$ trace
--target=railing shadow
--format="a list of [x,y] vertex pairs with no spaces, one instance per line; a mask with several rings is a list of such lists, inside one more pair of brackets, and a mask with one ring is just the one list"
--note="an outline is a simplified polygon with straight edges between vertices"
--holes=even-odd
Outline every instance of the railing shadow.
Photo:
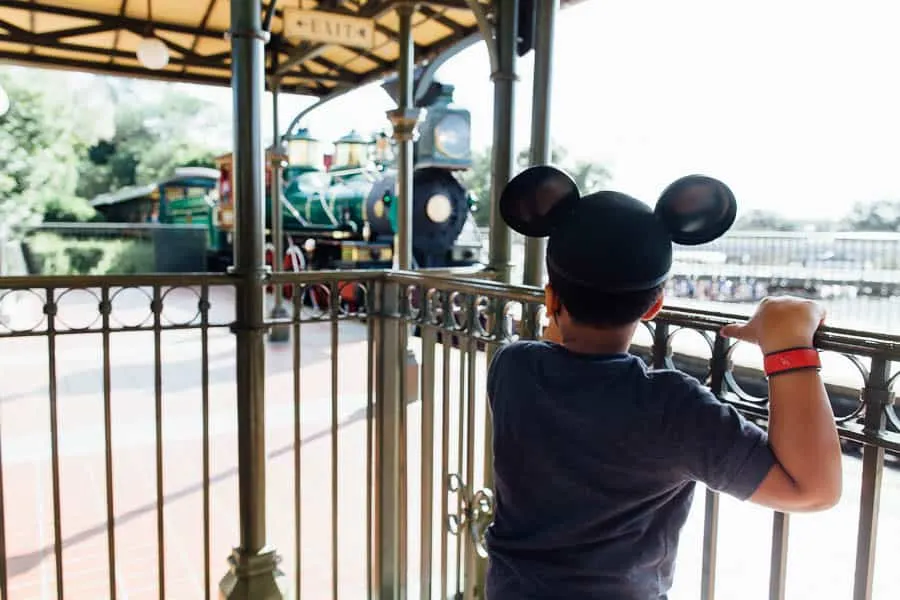
[[[8,575],[14,577],[24,574],[39,566],[42,561],[55,550],[51,544],[31,552],[7,558]],[[107,525],[105,521],[63,539],[61,546],[65,550],[107,532]],[[125,524],[156,510],[157,502],[153,501],[115,517],[115,526]],[[188,497],[203,490],[203,481],[164,495],[164,504],[169,504]],[[366,419],[369,408],[360,408],[338,423],[340,429]],[[211,476],[209,482],[210,486],[226,481],[239,475],[236,466]],[[275,459],[296,451],[293,442],[267,453],[267,459]],[[327,427],[301,439],[301,446],[329,436],[332,428]]]

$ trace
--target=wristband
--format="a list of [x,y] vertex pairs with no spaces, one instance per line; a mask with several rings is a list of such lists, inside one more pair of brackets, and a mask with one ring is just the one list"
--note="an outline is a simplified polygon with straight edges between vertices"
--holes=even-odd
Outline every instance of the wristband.
[[771,377],[775,375],[799,370],[812,369],[820,370],[821,366],[819,354],[815,348],[809,347],[798,347],[772,352],[764,355],[764,369],[766,377]]

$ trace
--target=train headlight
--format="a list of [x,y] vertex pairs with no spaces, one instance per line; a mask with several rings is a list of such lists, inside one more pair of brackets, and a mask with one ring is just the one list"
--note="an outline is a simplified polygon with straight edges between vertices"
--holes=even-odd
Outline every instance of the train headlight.
[[434,139],[436,148],[447,157],[460,159],[468,156],[470,148],[470,129],[468,121],[462,114],[454,113],[448,113],[437,125],[434,130]]
[[427,217],[432,221],[439,224],[444,223],[452,216],[452,205],[450,200],[446,195],[440,194],[435,194],[428,199],[425,209]]

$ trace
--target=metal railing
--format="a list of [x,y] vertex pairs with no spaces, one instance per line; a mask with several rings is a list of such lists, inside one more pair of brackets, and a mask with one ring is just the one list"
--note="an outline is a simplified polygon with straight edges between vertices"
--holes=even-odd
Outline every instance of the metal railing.
[[[709,308],[711,301],[722,311],[749,314],[755,302],[767,295],[788,293],[816,298],[827,307],[831,323],[860,330],[878,330],[900,335],[900,233],[816,232],[807,233],[734,231],[699,248],[676,247],[667,295],[686,305]],[[525,252],[522,237],[514,237],[513,262],[522,266]],[[521,267],[516,267],[512,281],[521,281]]]
[[[0,308],[15,298],[14,318],[0,326],[0,363],[7,382],[0,396],[0,598],[85,597],[81,572],[88,569],[97,596],[127,597],[143,586],[158,596],[213,597],[225,554],[238,538],[236,433],[233,370],[237,355],[232,332],[235,287],[244,283],[227,275],[7,279],[0,281]],[[286,286],[292,312],[281,324],[292,329],[290,344],[267,350],[267,461],[266,500],[268,541],[279,551],[293,597],[483,597],[484,555],[483,534],[493,511],[490,462],[491,430],[484,389],[486,369],[493,351],[501,344],[540,333],[541,290],[426,273],[355,271],[271,275],[266,283]],[[874,598],[876,539],[886,455],[900,455],[900,424],[893,399],[900,339],[884,335],[826,328],[817,339],[843,442],[862,448],[860,490],[844,489],[859,502],[852,578],[854,599]],[[765,387],[753,349],[715,335],[731,315],[670,307],[638,333],[633,350],[655,367],[679,367],[701,378],[717,394],[763,425],[766,417]],[[697,596],[710,599],[727,583],[717,576],[724,499],[707,490],[702,518],[702,561]],[[776,512],[771,523],[769,598],[784,598],[789,579],[788,546],[790,517]],[[100,522],[88,524],[79,514],[95,510]]]

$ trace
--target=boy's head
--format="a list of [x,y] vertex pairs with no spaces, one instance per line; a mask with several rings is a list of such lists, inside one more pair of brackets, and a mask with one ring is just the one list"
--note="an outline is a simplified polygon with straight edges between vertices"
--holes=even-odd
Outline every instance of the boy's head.
[[582,196],[573,180],[563,172],[551,166],[537,166],[525,170],[510,181],[500,197],[500,213],[511,229],[530,237],[548,237],[546,261],[549,278],[547,308],[551,315],[563,315],[574,324],[603,329],[618,329],[655,316],[662,305],[662,290],[672,265],[672,242],[689,245],[706,243],[724,234],[733,224],[736,214],[736,202],[729,188],[715,179],[697,175],[681,178],[666,188],[654,209],[630,196],[615,191],[601,191]]

